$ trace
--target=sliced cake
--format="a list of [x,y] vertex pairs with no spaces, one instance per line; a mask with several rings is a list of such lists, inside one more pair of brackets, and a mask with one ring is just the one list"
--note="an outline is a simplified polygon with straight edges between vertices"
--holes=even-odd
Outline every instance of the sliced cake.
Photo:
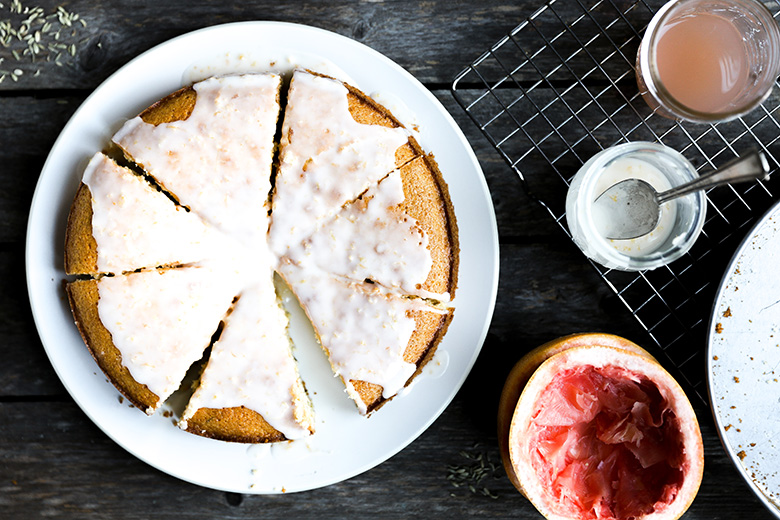
[[181,428],[193,433],[222,440],[255,443],[297,439],[310,435],[314,429],[313,410],[298,373],[287,332],[288,318],[278,303],[269,268],[265,276],[243,290],[228,317],[218,340],[214,344],[197,388],[189,402],[179,424]]
[[344,204],[353,200],[393,170],[410,160],[418,154],[418,148],[407,132],[390,113],[358,90],[334,79],[303,71],[295,71],[289,88],[280,142],[280,158],[272,202],[272,223],[269,236],[271,248],[277,255],[283,255],[289,247],[295,247],[327,219],[334,215]]
[[95,275],[102,272],[118,274],[138,269],[191,263],[211,257],[232,247],[228,240],[197,216],[178,206],[164,194],[152,187],[144,178],[119,165],[99,152],[91,160],[84,173],[82,182],[70,210],[66,232],[65,255],[66,274]]
[[221,271],[210,266],[192,266],[180,268],[137,272],[118,276],[105,276],[98,279],[78,280],[67,284],[66,289],[77,325],[85,342],[101,369],[122,394],[148,414],[153,413],[171,393],[177,390],[189,367],[201,358],[237,293],[237,281],[223,275]]
[[346,282],[313,267],[302,267],[296,264],[282,263],[280,273],[295,294],[313,326],[321,346],[327,354],[334,373],[343,380],[348,394],[356,403],[361,413],[368,414],[393,397],[417,375],[422,367],[432,356],[452,317],[452,311],[434,307],[419,299],[403,298],[385,291],[375,284]]
[[441,301],[448,301],[456,285],[458,249],[457,244],[457,231],[452,206],[432,159],[420,156],[400,167],[343,209],[299,245],[289,249],[287,257],[294,262],[315,265],[326,272],[360,282],[368,280],[403,294],[434,298]]
[[198,213],[208,222],[243,242],[264,241],[268,226],[267,216],[271,169],[279,109],[280,76],[270,74],[247,74],[207,79],[166,97],[126,123],[113,138],[130,160],[139,165],[183,205]]
[[[331,365],[362,414],[370,414],[408,386],[433,355],[452,318],[450,303],[457,285],[459,245],[455,215],[444,180],[432,155],[426,155],[411,135],[387,109],[357,89],[333,78],[300,69],[294,73],[286,96],[280,94],[281,77],[273,74],[244,74],[207,79],[165,97],[128,122],[112,137],[129,169],[99,153],[90,162],[69,214],[65,250],[66,272],[79,278],[66,283],[66,291],[78,329],[95,360],[113,384],[135,405],[150,415],[180,386],[192,365],[199,361],[194,390],[177,424],[188,432],[220,440],[253,443],[302,439],[314,433],[313,410],[297,370],[287,333],[288,319],[273,288],[274,268],[284,278],[300,302]],[[283,121],[279,126],[280,96],[286,99]]]

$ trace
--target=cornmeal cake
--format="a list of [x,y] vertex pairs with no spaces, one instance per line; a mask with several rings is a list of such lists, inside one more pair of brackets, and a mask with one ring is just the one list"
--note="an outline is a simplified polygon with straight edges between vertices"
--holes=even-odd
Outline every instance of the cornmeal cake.
[[327,272],[359,282],[368,280],[403,294],[414,295],[448,301],[456,285],[457,267],[457,233],[452,206],[432,158],[419,156],[391,173],[353,202],[348,204],[330,220],[297,246],[288,250],[287,257],[294,263],[312,263]]
[[65,270],[67,274],[94,275],[101,273],[117,274],[138,269],[185,264],[213,256],[213,252],[229,249],[228,240],[197,216],[179,207],[145,180],[128,169],[120,166],[103,154],[98,152],[90,161],[83,175],[83,179],[71,208],[67,224],[65,250]]
[[264,241],[267,230],[267,199],[271,188],[270,179],[279,106],[280,76],[271,74],[250,74],[207,79],[165,98],[125,124],[112,139],[126,154],[128,159],[141,167],[163,188],[173,195],[180,203],[196,212],[208,222],[245,243],[249,241]]
[[269,237],[272,251],[281,256],[291,247],[295,247],[327,219],[339,211],[344,204],[353,200],[392,171],[417,155],[416,144],[405,129],[390,114],[357,90],[349,87],[337,80],[305,71],[295,71],[289,88],[280,141],[280,158],[272,202],[272,224]]
[[302,439],[315,432],[315,414],[298,371],[288,331],[288,318],[272,285],[275,270],[284,278],[300,302],[333,369],[361,414],[370,414],[408,386],[435,352],[453,316],[451,303],[457,284],[459,248],[456,219],[445,181],[435,161],[388,110],[352,86],[311,71],[295,71],[284,96],[278,74],[248,74],[211,78],[174,92],[124,124],[112,141],[121,150],[119,163],[98,152],[87,167],[69,215],[65,251],[66,273],[80,276],[65,286],[76,323],[90,352],[112,383],[138,407],[151,414],[182,384],[186,373],[196,374],[194,388],[177,424],[188,432],[218,440],[254,443]]
[[179,424],[181,428],[194,433],[222,440],[245,442],[275,441],[301,438],[309,435],[314,429],[313,411],[299,376],[287,334],[288,317],[279,305],[272,281],[273,274],[269,268],[267,275],[242,290],[232,311],[225,321],[224,329],[214,345],[196,391],[190,400]]
[[201,358],[219,324],[230,308],[237,289],[237,280],[226,280],[218,268],[203,266],[192,266],[179,268],[136,272],[118,276],[108,276],[90,280],[77,280],[67,285],[67,291],[76,322],[84,340],[98,364],[119,390],[134,404],[151,415],[180,385],[189,367]]
[[282,263],[280,273],[293,291],[313,325],[321,346],[327,354],[334,373],[343,379],[348,394],[356,403],[361,413],[368,414],[393,397],[408,384],[432,355],[445,332],[452,315],[451,311],[435,307],[418,298],[406,298],[384,291],[375,284],[350,282],[335,277],[315,267]]

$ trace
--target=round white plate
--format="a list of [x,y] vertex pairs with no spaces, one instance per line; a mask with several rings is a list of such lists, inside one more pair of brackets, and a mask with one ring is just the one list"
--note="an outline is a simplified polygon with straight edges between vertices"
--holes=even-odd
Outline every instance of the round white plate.
[[780,204],[776,204],[753,228],[735,254],[727,270],[717,295],[710,323],[707,360],[710,400],[722,442],[743,477],[756,494],[775,515],[780,518],[780,405],[780,277],[777,272],[780,261]]
[[[63,129],[44,166],[33,198],[27,237],[27,281],[34,317],[45,349],[62,382],[80,407],[107,435],[137,457],[167,473],[202,486],[241,493],[272,493],[301,491],[339,482],[369,469],[391,457],[419,436],[441,413],[462,385],[482,346],[493,311],[498,281],[498,246],[496,225],[490,196],[478,163],[462,132],[438,101],[412,76],[384,56],[352,40],[320,29],[284,23],[248,22],[213,27],[187,34],[155,47],[121,68],[93,92]],[[361,417],[335,379],[303,316],[293,314],[291,328],[301,372],[315,406],[317,432],[310,439],[269,447],[220,442],[185,433],[160,413],[150,418],[122,401],[90,356],[75,328],[62,286],[64,233],[67,214],[88,158],[105,146],[120,125],[156,100],[190,82],[212,74],[272,69],[288,70],[297,64],[342,77],[386,104],[407,126],[420,125],[422,147],[434,153],[450,189],[460,233],[460,275],[453,322],[434,359],[411,388],[369,418]]]

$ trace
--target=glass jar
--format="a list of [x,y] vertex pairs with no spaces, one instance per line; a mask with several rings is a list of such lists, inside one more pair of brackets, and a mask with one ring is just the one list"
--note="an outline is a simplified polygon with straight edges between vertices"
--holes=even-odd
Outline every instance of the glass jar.
[[696,192],[663,204],[658,226],[649,235],[627,240],[616,240],[608,239],[598,232],[599,226],[593,211],[593,201],[608,188],[626,178],[640,178],[650,183],[659,192],[698,177],[696,168],[678,152],[661,144],[646,142],[632,142],[605,149],[594,156],[581,167],[573,178],[567,194],[566,205],[567,224],[575,244],[591,259],[609,268],[630,271],[653,269],[678,259],[690,249],[699,235],[704,224],[706,212],[706,198],[703,191]]
[[636,64],[637,83],[644,100],[658,114],[672,119],[703,123],[726,121],[744,115],[766,99],[780,72],[780,30],[770,11],[756,0],[673,0],[662,7],[651,20],[640,44]]

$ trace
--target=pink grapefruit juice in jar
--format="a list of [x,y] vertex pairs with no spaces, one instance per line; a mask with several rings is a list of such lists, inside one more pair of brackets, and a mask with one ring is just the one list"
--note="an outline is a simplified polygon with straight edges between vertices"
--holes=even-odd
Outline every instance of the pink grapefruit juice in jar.
[[641,43],[637,59],[637,80],[643,99],[659,114],[670,118],[698,122],[713,122],[729,120],[743,115],[757,106],[768,96],[780,70],[780,31],[770,12],[756,0],[675,0],[662,7],[651,21]]

